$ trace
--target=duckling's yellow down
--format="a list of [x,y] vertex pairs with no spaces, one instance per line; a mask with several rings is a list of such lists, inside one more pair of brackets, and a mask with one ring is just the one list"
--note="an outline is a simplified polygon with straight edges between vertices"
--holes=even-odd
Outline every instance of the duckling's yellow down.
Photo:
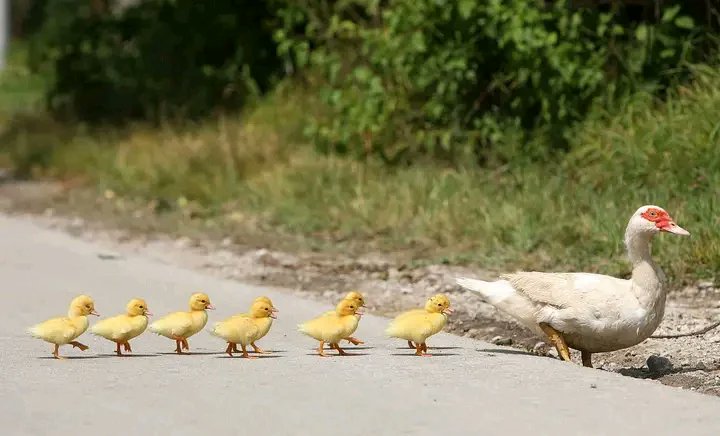
[[357,303],[352,300],[343,300],[337,305],[335,313],[330,315],[324,314],[316,318],[299,325],[298,330],[302,333],[315,339],[320,341],[318,352],[320,356],[325,356],[323,349],[324,344],[328,343],[342,355],[347,354],[337,345],[341,340],[350,336],[357,328],[360,316],[356,314],[358,307]]
[[399,314],[396,318],[391,321],[386,330],[386,334],[390,337],[399,338],[414,342],[414,347],[417,355],[428,355],[424,352],[427,350],[426,341],[429,337],[441,331],[447,321],[447,314],[451,313],[449,298],[442,294],[438,294],[427,300],[424,309],[415,309]]
[[86,315],[98,315],[95,311],[93,298],[85,295],[81,295],[76,297],[71,301],[67,317],[60,317],[47,320],[28,329],[28,333],[37,338],[41,339],[54,345],[53,357],[60,359],[59,353],[58,353],[60,345],[70,344],[84,351],[89,347],[74,340],[81,335],[87,330],[89,323]]
[[99,336],[116,343],[116,355],[122,355],[120,348],[122,344],[126,352],[133,352],[128,341],[144,333],[148,324],[148,315],[151,315],[147,307],[147,303],[142,299],[133,299],[126,305],[126,313],[105,319],[97,323],[90,329],[90,333]]
[[183,353],[182,349],[189,350],[187,339],[198,332],[203,329],[207,322],[208,316],[205,309],[214,309],[207,294],[201,293],[196,293],[191,296],[189,303],[190,310],[186,312],[178,312],[172,313],[156,321],[149,326],[150,330],[159,335],[172,339],[176,341],[176,347],[175,351],[179,354]]
[[249,345],[253,346],[254,350],[259,353],[264,352],[253,343],[267,334],[272,324],[272,320],[276,316],[273,314],[277,311],[273,306],[271,301],[266,297],[259,297],[252,304],[249,312],[241,314],[235,315],[223,321],[216,323],[211,333],[216,336],[226,340],[229,344],[225,352],[232,357],[232,352],[237,352],[237,344],[241,345],[243,357],[250,358],[246,348]]

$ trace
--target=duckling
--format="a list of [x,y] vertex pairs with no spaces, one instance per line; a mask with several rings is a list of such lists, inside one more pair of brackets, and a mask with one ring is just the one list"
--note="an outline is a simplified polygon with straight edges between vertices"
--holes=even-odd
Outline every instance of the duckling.
[[176,341],[176,347],[175,352],[179,354],[183,354],[183,349],[189,352],[188,338],[203,329],[207,322],[208,316],[205,309],[215,310],[215,308],[211,303],[208,295],[204,293],[196,293],[191,296],[189,303],[190,310],[187,312],[178,312],[172,313],[152,323],[149,327],[152,332]]
[[332,315],[323,314],[316,318],[299,325],[298,330],[304,334],[320,341],[318,353],[321,357],[327,357],[324,353],[324,344],[329,343],[331,348],[336,349],[340,355],[348,355],[338,344],[342,339],[349,337],[357,328],[360,316],[359,308],[356,302],[352,300],[342,300],[336,307],[335,313]]
[[92,315],[99,316],[95,309],[93,299],[86,295],[81,295],[76,297],[71,301],[67,317],[60,317],[47,320],[28,329],[28,333],[37,338],[41,339],[54,345],[54,350],[52,354],[56,359],[65,359],[59,355],[59,346],[69,344],[85,352],[89,347],[74,340],[87,330],[89,323],[87,316]]
[[216,323],[211,333],[216,336],[226,340],[228,345],[225,351],[230,357],[234,357],[232,353],[237,351],[237,344],[240,344],[244,358],[258,358],[249,356],[246,347],[251,344],[258,353],[264,352],[254,345],[254,342],[258,340],[268,332],[272,323],[272,319],[275,319],[274,308],[271,303],[268,303],[269,299],[261,297],[255,300],[250,309],[249,314],[241,314],[233,316],[223,321]]
[[416,356],[432,356],[426,353],[427,349],[426,342],[427,338],[441,331],[447,321],[447,316],[452,313],[449,300],[444,294],[437,294],[427,300],[424,309],[418,309],[412,310],[402,313],[391,321],[385,333],[390,337],[406,339],[411,347],[416,349]]
[[148,316],[152,315],[149,311],[145,300],[141,299],[133,299],[126,305],[126,313],[105,319],[97,323],[90,329],[90,333],[107,339],[116,343],[116,354],[122,357],[121,344],[126,352],[132,352],[129,340],[138,336],[144,332],[148,323]]
[[[250,344],[255,352],[261,354],[267,354],[271,352],[263,350],[256,345],[255,342],[263,338],[269,331],[272,325],[273,319],[277,319],[274,314],[280,311],[275,308],[269,297],[261,296],[254,299],[253,304],[259,302],[264,302],[270,305],[271,316],[262,318],[256,318],[255,322],[260,329],[257,338],[252,342]],[[235,317],[251,317],[250,313],[243,313],[232,316]],[[240,352],[235,344],[231,352]]]
[[[363,295],[357,291],[351,291],[342,299],[346,300],[350,300],[356,302],[358,308],[364,307],[365,303]],[[360,345],[365,342],[351,336],[343,339],[355,345]],[[325,312],[325,316],[331,315],[335,315],[335,310]]]

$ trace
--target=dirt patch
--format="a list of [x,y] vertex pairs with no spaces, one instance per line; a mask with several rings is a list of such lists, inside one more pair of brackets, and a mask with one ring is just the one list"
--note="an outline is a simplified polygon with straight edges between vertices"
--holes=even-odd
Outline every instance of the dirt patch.
[[[448,293],[456,310],[447,329],[452,333],[509,346],[543,356],[555,357],[555,350],[472,293],[461,289],[454,284],[455,277],[462,275],[490,279],[498,274],[472,268],[447,265],[412,265],[387,254],[372,254],[361,256],[345,256],[337,253],[273,251],[273,243],[240,243],[212,232],[184,232],[176,227],[172,235],[136,225],[123,225],[117,214],[97,207],[81,208],[67,200],[64,189],[52,184],[0,183],[0,209],[48,227],[64,230],[82,238],[103,244],[109,251],[97,255],[109,261],[127,253],[138,253],[185,267],[202,270],[217,276],[258,284],[284,287],[303,297],[332,303],[350,290],[357,289],[365,293],[369,312],[389,316],[411,307],[421,306],[427,297],[438,292]],[[596,368],[638,378],[657,380],[664,384],[720,396],[720,327],[699,336],[674,339],[650,339],[630,349],[593,356]],[[720,290],[711,283],[699,284],[670,292],[665,318],[656,334],[694,331],[714,321],[720,314]]]

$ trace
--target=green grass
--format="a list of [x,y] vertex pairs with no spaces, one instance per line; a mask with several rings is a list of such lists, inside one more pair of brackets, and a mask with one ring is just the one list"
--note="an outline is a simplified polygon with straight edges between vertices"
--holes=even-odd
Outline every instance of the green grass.
[[38,108],[43,100],[43,93],[47,84],[47,79],[41,75],[31,72],[27,66],[27,50],[23,43],[14,41],[11,45],[6,62],[6,66],[0,73],[0,121],[4,120],[3,115],[20,111],[30,111]]
[[643,203],[663,206],[693,235],[689,240],[662,234],[654,251],[676,284],[713,276],[720,265],[719,221],[720,153],[720,76],[710,68],[699,68],[695,83],[679,89],[662,104],[640,95],[610,114],[600,114],[577,128],[572,151],[552,162],[509,165],[499,168],[447,168],[432,165],[390,168],[379,163],[321,155],[302,140],[303,114],[317,107],[312,92],[288,83],[250,112],[240,116],[218,118],[197,124],[91,129],[81,125],[59,125],[43,115],[16,116],[0,133],[5,148],[0,154],[23,177],[83,178],[100,192],[111,189],[114,201],[129,199],[160,215],[175,211],[182,221],[209,223],[223,231],[301,238],[304,244],[328,251],[346,250],[400,252],[418,262],[472,263],[490,269],[588,270],[621,275],[628,274],[621,238],[628,218]]

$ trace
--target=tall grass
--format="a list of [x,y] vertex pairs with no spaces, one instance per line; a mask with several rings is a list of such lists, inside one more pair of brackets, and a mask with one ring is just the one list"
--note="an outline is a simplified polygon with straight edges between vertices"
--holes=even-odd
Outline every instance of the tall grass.
[[361,161],[321,155],[302,140],[303,114],[316,106],[311,94],[288,85],[245,116],[219,118],[198,124],[90,130],[82,126],[58,125],[44,118],[17,118],[1,133],[6,155],[21,176],[85,177],[99,189],[147,202],[162,202],[168,208],[193,208],[195,219],[213,219],[230,231],[239,219],[259,224],[242,230],[298,235],[338,247],[351,246],[358,250],[404,251],[420,261],[467,262],[494,269],[573,269],[627,275],[621,238],[629,216],[643,203],[664,206],[693,236],[689,239],[660,236],[655,252],[675,282],[713,277],[720,264],[718,188],[720,184],[720,76],[709,68],[698,68],[695,82],[676,91],[662,104],[639,95],[621,108],[613,108],[578,126],[571,152],[547,163],[521,163],[490,169],[473,167],[449,168],[433,165],[390,168],[374,161]]

